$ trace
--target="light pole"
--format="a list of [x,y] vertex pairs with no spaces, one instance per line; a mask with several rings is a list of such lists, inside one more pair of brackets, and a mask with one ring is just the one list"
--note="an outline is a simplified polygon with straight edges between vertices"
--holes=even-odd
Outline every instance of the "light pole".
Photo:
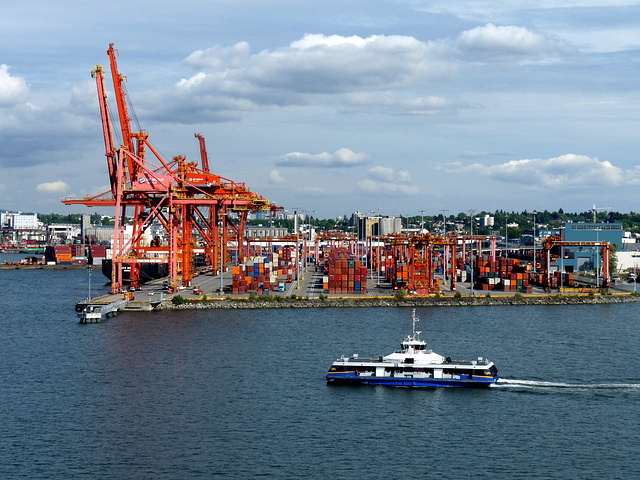
[[508,215],[505,211],[505,259],[509,258],[508,257]]
[[[448,249],[448,245],[444,244],[444,277],[445,283],[446,285],[448,267],[447,256]],[[446,243],[446,223],[447,219],[445,213],[449,211],[448,209],[441,209],[441,212],[443,212],[443,238],[445,243]]]
[[[306,272],[307,263],[307,234],[305,234],[303,238],[303,243],[302,247],[303,251],[302,261],[302,265],[304,269],[304,272]],[[303,218],[302,216],[303,224],[303,228],[305,228],[305,224],[307,224],[307,229],[308,227],[308,211],[306,210],[302,210]]]
[[473,216],[476,210],[469,210],[470,220],[471,243],[470,256],[470,292],[472,297],[474,295],[473,272],[473,243],[474,245],[473,236]]
[[[313,226],[313,231],[314,235],[313,242],[313,252],[314,264],[317,272],[318,252],[316,241],[317,237],[315,235],[315,224],[316,216],[317,212],[315,210],[311,212],[313,214],[312,218]],[[311,228],[310,226],[309,239],[309,243],[311,246],[312,238],[312,233]]]
[[[599,262],[600,252],[599,245],[596,245],[596,288],[599,288]],[[596,234],[596,244],[600,243],[599,242],[599,233],[600,229],[601,228],[597,227],[595,228]]]
[[361,259],[360,254],[360,212],[357,212],[356,219],[356,224],[357,222],[356,229],[356,257],[359,261]]
[[564,246],[561,246],[561,263],[560,282],[561,282],[560,287],[560,293],[563,293],[563,287],[564,267]]
[[533,272],[537,274],[536,265],[537,261],[536,260],[536,219],[537,211],[534,210],[532,213],[533,213]]
[[[379,215],[378,219],[377,228],[377,256],[376,254],[377,260],[377,287],[381,286],[380,285],[380,221],[381,219]],[[378,212],[382,211],[382,207],[377,207]]]
[[300,289],[300,284],[299,280],[300,274],[300,255],[299,251],[300,247],[299,244],[298,213],[299,207],[294,207],[294,223],[295,245],[295,262],[296,284],[296,289]]
[[224,251],[224,217],[220,214],[220,292],[223,293],[224,291],[223,275],[224,267],[223,253]]
[[367,227],[371,225],[369,221],[369,215],[375,213],[375,210],[369,210],[367,215],[367,219],[365,227],[365,255],[367,271],[368,272],[369,265],[370,265],[368,260],[369,252],[368,230]]

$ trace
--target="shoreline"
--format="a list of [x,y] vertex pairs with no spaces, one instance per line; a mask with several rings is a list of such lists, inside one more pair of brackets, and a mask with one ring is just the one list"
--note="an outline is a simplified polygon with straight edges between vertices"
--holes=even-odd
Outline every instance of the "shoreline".
[[640,295],[634,294],[590,295],[586,294],[576,295],[566,295],[556,294],[552,295],[493,296],[489,297],[482,296],[444,297],[411,297],[400,299],[392,297],[343,298],[309,299],[284,299],[280,301],[256,299],[223,299],[201,300],[187,300],[183,303],[177,304],[165,300],[153,310],[232,309],[294,308],[355,308],[378,307],[416,307],[439,306],[490,306],[513,305],[590,305],[611,304],[640,302]]
[[[41,264],[6,264],[2,263],[4,264],[0,264],[0,270],[65,270],[82,269],[86,269],[91,265],[85,264],[49,265]],[[97,266],[91,266],[96,268],[100,268]]]

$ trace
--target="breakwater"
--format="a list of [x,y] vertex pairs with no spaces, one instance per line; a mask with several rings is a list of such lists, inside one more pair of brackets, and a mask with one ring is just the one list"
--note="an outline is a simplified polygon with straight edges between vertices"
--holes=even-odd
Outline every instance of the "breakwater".
[[408,297],[403,299],[392,297],[374,297],[360,298],[350,297],[321,299],[317,298],[310,299],[304,298],[272,300],[254,299],[244,299],[186,300],[182,303],[175,303],[171,301],[164,301],[157,306],[156,310],[222,309],[256,309],[279,308],[344,308],[367,307],[416,307],[439,306],[490,306],[513,305],[592,305],[640,302],[640,295],[630,294],[624,294],[604,295],[596,294],[594,295],[533,295],[511,296],[493,296],[489,297],[479,296],[447,297]]

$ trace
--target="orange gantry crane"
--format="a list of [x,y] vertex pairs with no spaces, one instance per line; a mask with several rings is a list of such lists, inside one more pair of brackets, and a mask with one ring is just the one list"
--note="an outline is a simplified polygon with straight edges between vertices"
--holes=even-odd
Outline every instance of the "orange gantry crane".
[[[118,71],[115,48],[110,44],[108,52],[123,145],[116,149],[106,92],[104,67],[97,65],[92,72],[97,88],[111,190],[99,195],[82,199],[64,199],[62,203],[115,207],[115,223],[112,262],[112,293],[119,293],[123,285],[123,265],[129,265],[131,287],[139,286],[142,263],[168,263],[169,289],[174,292],[180,285],[188,287],[195,273],[194,260],[195,253],[205,253],[208,264],[215,269],[224,269],[228,258],[227,247],[235,236],[239,256],[248,256],[243,234],[249,212],[264,211],[274,212],[279,209],[265,198],[249,190],[244,183],[238,183],[210,172],[204,139],[201,134],[195,134],[200,143],[202,169],[194,162],[187,162],[185,156],[177,156],[168,161],[163,158],[148,140],[149,135],[146,131],[133,132],[124,89],[124,78]],[[159,245],[157,239],[151,242],[143,240],[149,226],[158,221],[167,231],[169,244]],[[128,212],[133,218],[132,233],[125,238],[125,224]]]
[[610,243],[601,241],[566,241],[557,235],[545,238],[543,242],[542,274],[542,283],[545,288],[549,288],[551,274],[549,266],[551,262],[551,249],[556,246],[590,247],[594,248],[601,249],[602,253],[602,277],[603,281],[602,286],[607,289],[610,285]]

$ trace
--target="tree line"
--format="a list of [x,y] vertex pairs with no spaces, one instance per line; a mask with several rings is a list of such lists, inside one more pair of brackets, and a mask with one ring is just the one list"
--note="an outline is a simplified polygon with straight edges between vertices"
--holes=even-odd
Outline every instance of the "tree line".
[[[488,215],[494,218],[494,226],[481,227],[478,221],[474,223],[474,232],[488,235],[496,231],[503,233],[509,224],[508,233],[509,237],[518,237],[534,228],[534,211],[510,212],[502,210],[497,210],[493,212],[481,211],[473,213],[474,218],[478,219]],[[437,215],[426,215],[400,216],[404,228],[419,228],[423,225],[428,231],[442,231],[445,218],[447,225],[447,230],[452,231],[454,224],[462,225],[468,231],[470,223],[468,211],[445,216],[441,213]],[[593,221],[593,211],[574,213],[567,213],[560,209],[552,212],[547,210],[535,211],[535,221],[536,229],[557,229],[567,222],[582,223],[589,223]],[[331,231],[335,230],[355,233],[356,227],[351,215],[344,215],[340,217],[323,219],[311,216],[306,217],[304,221],[299,220],[299,224],[308,223],[318,231]],[[632,211],[628,213],[622,213],[614,211],[597,212],[596,219],[597,223],[622,223],[624,230],[640,234],[640,214]],[[80,224],[82,214],[61,214],[50,213],[38,215],[39,220],[45,224]],[[248,221],[250,225],[261,225],[283,228],[293,231],[294,227],[294,219],[264,219]],[[113,225],[113,220],[96,213],[90,215],[92,225]]]

